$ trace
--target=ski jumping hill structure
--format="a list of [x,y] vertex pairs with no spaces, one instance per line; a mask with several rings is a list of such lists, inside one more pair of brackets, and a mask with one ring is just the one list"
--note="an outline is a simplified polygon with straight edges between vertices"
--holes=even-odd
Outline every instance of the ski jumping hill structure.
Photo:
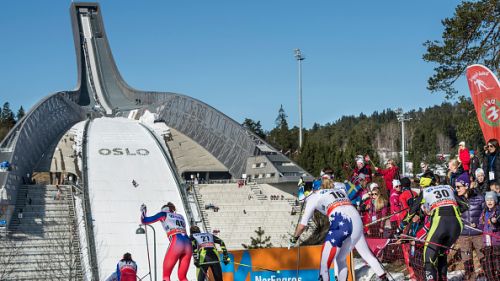
[[[41,277],[40,272],[47,270],[46,258],[49,252],[62,260],[49,270],[55,276],[44,276],[44,280],[103,280],[115,269],[116,263],[125,252],[130,252],[139,265],[139,277],[148,274],[148,250],[152,251],[155,238],[158,274],[161,274],[161,266],[168,244],[160,225],[153,225],[153,229],[146,227],[147,235],[136,235],[140,222],[139,206],[143,203],[147,204],[149,216],[155,213],[170,200],[185,217],[188,225],[197,224],[207,231],[220,230],[220,235],[233,248],[240,248],[241,242],[247,242],[256,228],[266,223],[265,218],[274,215],[267,223],[276,226],[268,232],[285,234],[293,227],[290,222],[295,217],[286,215],[294,208],[294,198],[291,193],[300,177],[311,177],[305,171],[267,143],[218,110],[201,101],[177,93],[140,91],[132,88],[123,80],[114,61],[104,28],[100,6],[95,3],[72,3],[70,10],[77,61],[78,80],[75,90],[54,93],[41,100],[21,119],[0,144],[0,160],[11,163],[10,170],[0,171],[0,236],[10,244],[0,244],[0,280],[33,280]],[[238,190],[235,182],[241,179],[252,183]],[[209,204],[220,207],[220,213],[204,209]],[[278,194],[281,202],[270,202],[269,195]],[[287,217],[287,224],[277,225],[274,220]],[[245,217],[239,225],[237,218],[244,210]],[[194,267],[189,270],[189,279],[194,281]],[[12,249],[15,244],[15,255],[4,255]],[[230,188],[236,188],[237,192],[224,192]]]

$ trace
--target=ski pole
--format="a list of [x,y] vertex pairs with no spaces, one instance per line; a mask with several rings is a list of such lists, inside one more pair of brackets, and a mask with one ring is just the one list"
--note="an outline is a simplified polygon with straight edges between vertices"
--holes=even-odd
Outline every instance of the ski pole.
[[213,261],[209,262],[205,262],[198,265],[200,266],[207,265],[217,264],[220,264],[220,261]]
[[406,208],[390,215],[383,217],[374,221],[364,225],[365,227],[370,226],[377,223],[381,221],[384,221],[392,217],[393,216],[403,212],[409,209],[410,208]]
[[[464,227],[483,233],[483,235],[487,235],[500,239],[500,236],[496,234],[488,232],[484,232],[484,231],[477,228],[473,227],[469,225],[464,224]],[[462,220],[465,222],[471,224],[469,221],[465,220]]]
[[[298,247],[297,252],[297,258],[296,271],[296,275],[297,281],[299,278],[299,272],[300,254],[300,239],[297,239],[297,243]],[[305,199],[303,203],[302,201],[301,209],[299,215],[298,222],[297,220],[296,228],[297,228],[299,224],[302,217],[302,213],[305,205]],[[289,250],[290,248],[290,244],[288,248]]]
[[407,239],[412,240],[416,242],[420,242],[425,244],[429,244],[444,248],[458,252],[463,252],[463,250],[458,249],[440,244],[424,240],[409,236],[410,235],[401,234],[400,236]]
[[204,281],[205,280],[210,280],[208,274],[207,270],[206,272],[202,267],[199,267],[200,269],[203,273],[205,277]]
[[271,272],[278,273],[279,275],[280,271],[281,270],[274,270],[261,267],[257,266],[253,266],[241,263],[236,262],[232,262],[235,264],[246,267],[258,269]]
[[[280,273],[280,271],[278,270],[274,270],[261,267],[248,265],[246,264],[235,262],[231,262],[233,263],[242,266],[252,268],[254,268],[267,271],[278,273]],[[207,265],[215,264],[219,264],[221,262],[219,261],[210,261],[212,262],[207,262],[200,264],[200,266]]]
[[146,245],[147,251],[148,261],[148,265],[149,271],[150,281],[152,280],[151,271],[151,263],[150,258],[149,245],[148,238],[147,229],[146,225],[144,226],[145,230]]
[[391,274],[385,267],[382,262],[377,258],[379,257],[374,256],[375,258],[379,263],[386,274],[390,277],[392,281],[396,281],[396,280]]

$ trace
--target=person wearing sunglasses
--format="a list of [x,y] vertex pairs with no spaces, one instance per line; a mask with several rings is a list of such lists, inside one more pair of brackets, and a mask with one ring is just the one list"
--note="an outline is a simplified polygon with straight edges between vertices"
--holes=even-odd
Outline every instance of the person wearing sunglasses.
[[489,185],[494,184],[500,184],[500,156],[498,156],[499,152],[499,145],[498,140],[494,139],[490,139],[485,147],[485,155],[483,164],[483,168],[487,180]]

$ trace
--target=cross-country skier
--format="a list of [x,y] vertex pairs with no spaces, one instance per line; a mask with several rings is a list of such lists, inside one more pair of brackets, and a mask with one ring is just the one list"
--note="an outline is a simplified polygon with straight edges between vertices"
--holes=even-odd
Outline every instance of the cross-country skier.
[[197,281],[204,281],[209,268],[211,268],[215,281],[222,281],[222,271],[217,250],[214,244],[219,244],[223,252],[223,257],[222,261],[227,265],[230,261],[225,244],[221,239],[216,236],[209,233],[202,233],[197,225],[190,228],[191,236],[190,236],[192,245],[194,262],[195,266],[199,268],[197,274]]
[[179,261],[178,275],[179,281],[187,281],[186,275],[190,264],[192,253],[191,243],[186,231],[186,225],[184,217],[180,214],[175,213],[176,209],[174,203],[169,202],[162,207],[160,212],[150,217],[146,216],[147,208],[146,210],[146,205],[142,204],[141,209],[141,222],[144,224],[151,224],[155,222],[160,221],[170,241],[170,244],[164,258],[163,265],[163,281],[171,281],[170,276],[175,264]]
[[[445,253],[447,247],[451,247],[458,238],[463,228],[463,225],[460,214],[468,208],[462,201],[457,199],[451,186],[444,185],[434,186],[425,187],[411,205],[408,213],[398,228],[398,233],[403,233],[406,227],[419,210],[423,203],[429,206],[431,226],[426,238],[424,248],[423,256],[424,260],[425,276],[427,281],[447,280],[447,257]],[[468,177],[464,177],[463,181],[468,181]],[[458,178],[457,184],[462,183]],[[444,247],[437,246],[442,244]]]
[[122,258],[118,263],[116,267],[116,271],[110,276],[105,280],[107,281],[136,281],[137,279],[137,266],[136,262],[132,260],[132,257],[130,253],[125,253]]
[[344,184],[336,182],[332,189],[325,189],[316,191],[306,198],[306,202],[305,211],[300,222],[297,226],[295,233],[290,242],[295,244],[305,229],[315,210],[327,216],[330,222],[330,227],[322,249],[319,280],[324,281],[330,281],[329,270],[333,259],[335,263],[335,271],[337,276],[337,280],[344,281],[347,279],[348,271],[346,260],[347,255],[355,248],[361,256],[372,268],[381,280],[388,280],[381,265],[369,249],[363,234],[363,224],[358,212],[351,203],[346,193]]

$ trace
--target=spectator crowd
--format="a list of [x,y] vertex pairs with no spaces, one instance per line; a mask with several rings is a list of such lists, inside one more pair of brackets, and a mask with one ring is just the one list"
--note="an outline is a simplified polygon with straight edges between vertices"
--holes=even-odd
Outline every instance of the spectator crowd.
[[[463,280],[476,280],[481,277],[491,281],[500,280],[500,210],[498,206],[500,191],[500,149],[498,140],[490,139],[484,148],[484,152],[479,155],[466,147],[465,142],[460,142],[456,157],[448,160],[448,173],[444,178],[434,174],[427,162],[420,163],[421,173],[413,177],[400,176],[398,165],[392,160],[385,161],[385,168],[379,168],[371,161],[369,156],[356,156],[355,165],[345,182],[347,194],[360,213],[365,227],[364,232],[368,239],[392,239],[398,227],[406,216],[409,207],[423,189],[429,186],[442,185],[449,185],[454,189],[456,199],[469,206],[467,210],[461,213],[463,230],[457,242],[448,252],[448,265],[454,269],[463,271]],[[384,260],[404,260],[409,280],[425,280],[422,258],[426,236],[431,228],[430,218],[431,213],[427,206],[423,203],[418,214],[405,229],[405,234],[414,239],[400,239],[390,244],[381,253]],[[333,187],[334,176],[331,168],[327,167],[321,171],[321,178],[313,182],[313,189]]]

